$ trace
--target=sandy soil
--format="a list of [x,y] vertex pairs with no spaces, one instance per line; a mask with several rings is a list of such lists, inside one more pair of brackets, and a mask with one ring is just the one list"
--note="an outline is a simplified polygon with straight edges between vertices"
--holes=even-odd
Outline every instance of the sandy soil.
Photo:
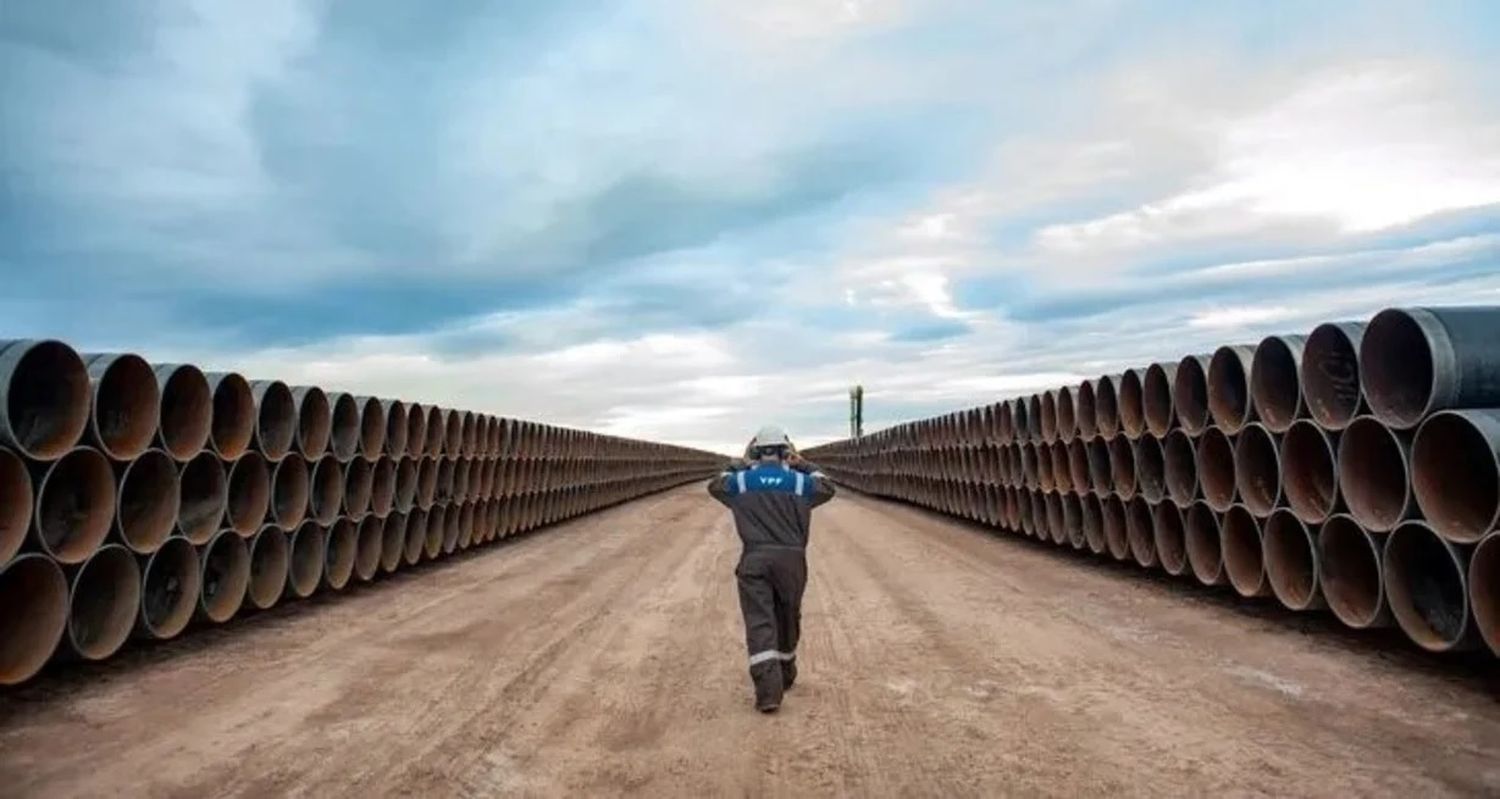
[[799,683],[777,716],[752,711],[731,572],[738,549],[726,514],[695,485],[661,494],[486,551],[412,571],[342,596],[281,608],[96,666],[65,669],[0,699],[0,794],[8,796],[461,796],[645,793],[655,795],[1385,795],[1432,796],[1500,793],[1500,687],[1485,661],[1458,664],[1417,655],[1385,638],[1342,633],[1328,617],[1297,616],[989,533],[901,505],[846,494],[817,513]]

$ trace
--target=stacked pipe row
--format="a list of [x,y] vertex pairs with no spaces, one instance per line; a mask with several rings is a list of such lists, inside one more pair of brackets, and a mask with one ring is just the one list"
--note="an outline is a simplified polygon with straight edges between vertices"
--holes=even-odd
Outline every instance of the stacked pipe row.
[[223,624],[246,607],[260,609],[351,585],[712,474],[724,461],[711,453],[451,409],[246,379],[182,364],[153,365],[133,354],[80,355],[62,341],[0,340],[0,684],[17,684],[35,675],[51,657],[101,660],[116,653],[131,636],[168,640],[195,621]]
[[807,451],[836,481],[856,488],[1209,585],[1226,585],[1245,598],[1272,596],[1294,611],[1330,610],[1343,623],[1358,630],[1394,624],[1426,650],[1445,651],[1485,646],[1500,653],[1500,308],[1386,309],[1367,323],[1325,323],[1305,335],[1270,336],[1254,346],[1233,346],[892,428]]

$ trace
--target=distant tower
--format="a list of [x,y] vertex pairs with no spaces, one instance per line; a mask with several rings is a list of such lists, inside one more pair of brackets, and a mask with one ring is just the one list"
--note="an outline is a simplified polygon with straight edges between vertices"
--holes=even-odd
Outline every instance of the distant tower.
[[850,437],[857,439],[862,436],[863,398],[863,387],[855,384],[850,390]]

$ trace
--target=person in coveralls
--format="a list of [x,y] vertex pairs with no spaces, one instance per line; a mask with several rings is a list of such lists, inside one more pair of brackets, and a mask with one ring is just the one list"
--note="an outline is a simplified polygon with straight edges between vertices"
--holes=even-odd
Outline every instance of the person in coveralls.
[[740,602],[745,624],[750,676],[754,684],[757,709],[768,714],[779,708],[785,690],[791,688],[797,676],[796,651],[799,635],[801,603],[807,577],[805,551],[808,544],[811,510],[832,498],[836,489],[816,468],[801,459],[782,428],[770,426],[761,429],[747,448],[746,459],[709,482],[708,492],[731,510],[743,548],[736,572]]

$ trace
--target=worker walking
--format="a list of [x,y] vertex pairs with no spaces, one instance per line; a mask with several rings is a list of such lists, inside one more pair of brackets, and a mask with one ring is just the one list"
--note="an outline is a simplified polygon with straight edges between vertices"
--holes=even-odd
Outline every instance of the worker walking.
[[801,459],[783,429],[770,426],[761,429],[747,448],[746,459],[709,482],[708,493],[731,509],[744,548],[736,570],[740,601],[745,625],[750,674],[755,688],[757,710],[768,713],[778,710],[784,691],[792,686],[797,676],[796,651],[799,636],[801,603],[807,577],[805,551],[808,544],[811,510],[834,497],[835,488],[818,470]]

